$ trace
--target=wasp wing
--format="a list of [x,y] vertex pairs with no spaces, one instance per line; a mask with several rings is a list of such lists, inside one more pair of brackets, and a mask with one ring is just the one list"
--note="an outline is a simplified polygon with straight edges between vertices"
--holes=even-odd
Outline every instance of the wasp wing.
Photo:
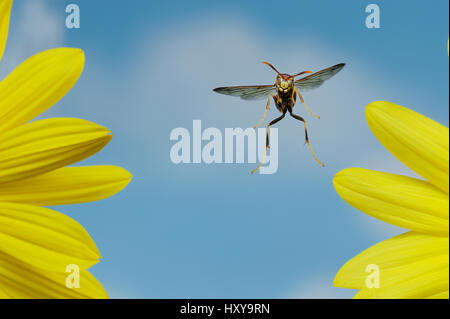
[[242,99],[247,100],[260,100],[268,97],[271,93],[276,93],[276,89],[274,85],[262,85],[260,86],[244,86],[224,87],[216,88],[212,91],[214,91],[221,94],[233,96],[238,96]]
[[336,65],[320,71],[298,80],[294,82],[295,87],[302,91],[315,89],[321,86],[324,82],[332,77],[342,70],[345,65],[346,64],[342,63]]

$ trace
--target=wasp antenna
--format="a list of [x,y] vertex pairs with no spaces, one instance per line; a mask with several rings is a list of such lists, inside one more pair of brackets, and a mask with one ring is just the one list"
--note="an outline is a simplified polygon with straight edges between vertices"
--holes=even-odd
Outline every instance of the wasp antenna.
[[299,76],[305,74],[311,74],[314,72],[310,71],[304,71],[302,72],[301,72],[293,76],[294,77]]
[[272,68],[276,73],[277,71],[277,74],[280,74],[280,72],[273,66],[269,63],[264,61],[262,63],[267,65]]

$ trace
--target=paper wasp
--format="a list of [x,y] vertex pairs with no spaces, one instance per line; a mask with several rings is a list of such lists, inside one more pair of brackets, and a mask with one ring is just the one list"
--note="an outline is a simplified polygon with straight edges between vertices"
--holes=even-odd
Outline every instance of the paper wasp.
[[[277,74],[274,85],[239,86],[214,88],[214,91],[221,94],[234,96],[238,96],[242,99],[247,100],[256,100],[268,98],[265,111],[263,117],[259,123],[254,126],[254,128],[258,127],[264,120],[269,109],[271,99],[273,99],[277,109],[283,115],[271,121],[267,126],[266,139],[266,146],[263,158],[257,168],[251,172],[253,174],[260,168],[265,159],[267,151],[270,147],[269,142],[269,131],[270,127],[284,118],[287,112],[294,118],[304,123],[305,131],[305,139],[313,157],[321,166],[326,166],[317,159],[313,152],[309,141],[306,121],[300,116],[293,113],[293,109],[296,102],[297,95],[302,103],[310,114],[320,119],[320,117],[311,112],[305,103],[300,91],[310,90],[320,87],[324,82],[338,73],[345,66],[344,62],[315,73],[308,71],[304,71],[294,75],[284,74],[280,73],[274,66],[267,62],[262,62],[274,70]],[[310,73],[312,74],[297,80],[293,79],[301,75]]]

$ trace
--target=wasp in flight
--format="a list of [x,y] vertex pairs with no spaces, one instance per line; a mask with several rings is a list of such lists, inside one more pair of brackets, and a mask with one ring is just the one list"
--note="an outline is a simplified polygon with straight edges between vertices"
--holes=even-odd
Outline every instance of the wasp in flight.
[[[221,94],[234,96],[238,96],[242,99],[247,100],[256,100],[268,98],[265,111],[263,117],[259,123],[254,126],[255,129],[263,122],[269,109],[271,98],[273,100],[277,109],[283,115],[271,121],[267,126],[266,137],[266,146],[263,158],[258,167],[251,172],[253,174],[260,168],[265,159],[267,151],[270,147],[269,142],[269,131],[270,127],[284,118],[287,112],[294,118],[304,123],[305,131],[305,140],[308,145],[313,157],[321,166],[326,166],[317,159],[313,152],[309,141],[307,127],[304,118],[293,113],[293,109],[297,99],[297,95],[302,103],[310,114],[320,119],[320,117],[311,112],[305,103],[300,91],[304,91],[314,89],[319,87],[326,81],[338,73],[345,65],[344,63],[338,64],[315,73],[308,71],[304,71],[294,75],[284,74],[280,73],[274,66],[267,62],[262,62],[274,70],[278,74],[273,85],[240,86],[224,87],[215,88],[214,91]],[[311,74],[296,81],[295,77],[306,74]]]

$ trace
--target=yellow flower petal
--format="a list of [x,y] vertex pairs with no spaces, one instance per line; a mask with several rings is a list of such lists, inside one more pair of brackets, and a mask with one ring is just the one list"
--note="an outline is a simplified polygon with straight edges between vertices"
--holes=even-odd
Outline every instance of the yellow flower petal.
[[421,260],[395,268],[390,268],[384,271],[380,270],[380,288],[370,288],[364,287],[353,297],[357,299],[419,299],[428,298],[445,293],[449,288],[449,256],[447,251],[447,254],[433,257],[427,257]]
[[7,299],[12,298],[3,290],[2,290],[1,286],[0,289],[0,299]]
[[[446,255],[447,263],[447,274],[448,272],[448,262],[449,246],[448,237],[433,236],[412,232],[408,232],[377,244],[364,251],[349,261],[340,269],[335,278],[334,285],[343,288],[362,289],[366,288],[366,280],[371,272],[367,272],[368,265],[377,265],[380,271],[380,288],[386,287],[391,283],[409,279],[413,274],[421,275],[423,273],[431,272],[435,265],[430,261],[436,259],[443,259]],[[372,290],[378,290],[379,288],[372,288]],[[440,261],[436,264],[442,264]]]
[[7,39],[9,26],[10,15],[12,4],[12,0],[1,0],[0,3],[0,61],[1,61],[4,51],[4,47],[5,49]]
[[447,290],[442,292],[441,292],[434,295],[427,296],[426,299],[449,299],[449,290]]
[[100,150],[111,140],[112,136],[108,130],[101,126],[84,120],[76,119],[56,119],[51,119],[41,120],[24,125],[0,135],[0,184],[28,178],[43,174],[62,167],[79,161],[94,154]]
[[366,109],[366,117],[369,127],[382,144],[396,157],[411,169],[445,192],[449,193],[449,129],[442,125],[420,114],[408,109],[392,103],[386,102],[375,102],[368,105]]
[[0,202],[0,241],[2,245],[1,251],[5,254],[4,260],[8,261],[13,258],[45,270],[58,271],[70,264],[76,264],[80,267],[86,269],[98,262],[100,255],[95,244],[83,227],[71,218],[65,215],[52,210],[30,205]]
[[0,250],[0,285],[9,298],[22,299],[28,298],[39,299],[46,299],[61,298],[65,299],[80,298],[97,298],[101,299],[108,298],[108,296],[101,284],[86,270],[79,268],[80,274],[79,288],[67,288],[66,281],[71,272],[66,273],[66,267],[60,271],[45,271],[13,259],[6,261],[4,255]]
[[81,203],[99,200],[106,198],[113,195],[121,190],[128,184],[132,177],[130,173],[120,167],[112,166],[92,166],[90,167],[74,167],[62,168],[49,173],[32,178],[11,183],[0,184],[0,201],[4,201],[20,203],[26,203],[41,206],[48,206]]
[[7,130],[28,122],[49,108],[65,95],[73,86],[81,74],[84,66],[84,53],[81,49],[59,48],[42,52],[30,58],[19,66],[6,78],[0,84],[0,135]]
[[352,206],[365,213],[388,223],[401,227],[416,231],[440,235],[448,235],[449,229],[449,196],[427,182],[409,177],[379,172],[360,168],[350,168],[339,172],[335,177],[333,181],[336,190],[341,197]]

